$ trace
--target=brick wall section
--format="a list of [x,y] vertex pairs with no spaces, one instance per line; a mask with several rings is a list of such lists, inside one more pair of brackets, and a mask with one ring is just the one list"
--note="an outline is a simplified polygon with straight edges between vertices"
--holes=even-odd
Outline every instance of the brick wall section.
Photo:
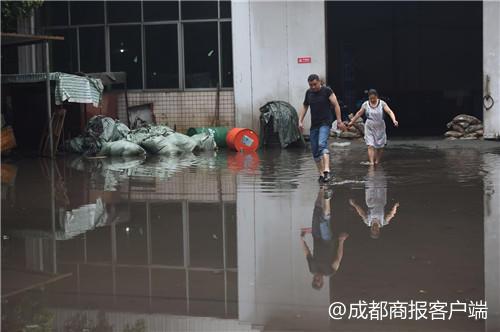
[[[191,127],[197,127],[210,126],[214,120],[216,103],[217,91],[194,91],[172,92],[149,92],[129,92],[129,106],[133,106],[148,103],[154,103],[154,112],[158,124],[166,124],[172,127],[176,125],[177,131],[184,132]],[[219,102],[219,110],[220,126],[234,127],[235,112],[234,95],[233,91],[220,91]],[[118,102],[118,115],[121,121],[126,122],[125,97],[121,96]]]

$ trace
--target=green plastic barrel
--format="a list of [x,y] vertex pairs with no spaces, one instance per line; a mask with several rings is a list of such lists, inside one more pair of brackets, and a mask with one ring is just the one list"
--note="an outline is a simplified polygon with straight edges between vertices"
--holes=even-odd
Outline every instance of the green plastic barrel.
[[188,129],[187,134],[189,136],[193,136],[193,135],[205,132],[209,130],[213,130],[214,134],[215,141],[218,147],[225,147],[227,146],[226,139],[227,133],[228,135],[229,128],[225,127],[192,127]]

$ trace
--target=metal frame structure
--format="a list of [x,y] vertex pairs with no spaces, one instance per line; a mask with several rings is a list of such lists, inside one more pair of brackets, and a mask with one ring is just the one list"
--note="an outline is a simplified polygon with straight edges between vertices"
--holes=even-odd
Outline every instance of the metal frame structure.
[[[218,87],[196,88],[186,88],[185,69],[184,30],[183,28],[185,23],[217,23],[218,41],[217,52],[218,50],[218,77],[220,90],[232,91],[233,87],[222,87],[222,67],[221,24],[225,22],[232,23],[232,18],[221,18],[221,0],[217,1],[217,18],[207,19],[182,19],[182,1],[178,1],[178,20],[144,21],[144,10],[143,1],[141,1],[141,22],[109,23],[107,15],[107,2],[104,0],[104,22],[97,24],[71,24],[71,11],[68,4],[68,25],[57,25],[45,27],[45,31],[57,30],[76,29],[77,43],[77,60],[78,70],[80,70],[80,28],[99,27],[104,28],[105,54],[106,71],[111,72],[110,27],[119,26],[140,26],[142,67],[141,84],[142,88],[138,89],[129,89],[132,91],[147,91],[151,92],[158,91],[216,91]],[[146,62],[145,27],[152,25],[177,25],[178,69],[179,79],[178,88],[157,88],[151,89],[147,88],[146,79],[146,72],[147,64]]]
[[[101,267],[110,267],[112,272],[112,290],[111,294],[115,302],[118,295],[117,290],[117,269],[122,268],[139,268],[147,270],[148,276],[148,300],[151,305],[153,297],[152,288],[152,275],[153,269],[159,269],[185,272],[185,290],[186,312],[190,314],[190,301],[191,297],[189,284],[191,272],[209,272],[222,273],[224,277],[224,305],[225,315],[229,316],[228,295],[228,273],[237,273],[237,267],[227,267],[227,254],[226,221],[225,214],[223,211],[222,218],[223,245],[222,247],[223,265],[221,268],[195,267],[191,266],[190,262],[189,217],[189,200],[183,200],[179,202],[182,206],[183,240],[183,265],[177,265],[154,264],[152,258],[151,221],[150,206],[151,202],[145,202],[146,206],[146,236],[147,258],[146,264],[140,264],[118,263],[118,244],[116,230],[116,223],[112,223],[109,227],[111,228],[110,237],[111,249],[112,257],[110,262],[89,262],[87,259],[87,236],[82,237],[84,253],[83,252],[84,261],[59,261],[56,265],[65,266],[73,266],[77,272],[76,278],[77,282],[77,298],[81,298],[81,278],[79,274],[82,266]],[[220,204],[222,210],[225,210],[226,202],[214,203],[215,204]]]
[[46,102],[49,134],[50,152],[50,156],[54,157],[53,135],[51,106],[52,104],[50,91],[50,56],[49,41],[63,41],[65,37],[59,36],[52,36],[36,35],[12,33],[5,33],[1,32],[1,44],[2,48],[7,47],[17,47],[29,45],[42,44],[44,45],[44,64],[45,68]]

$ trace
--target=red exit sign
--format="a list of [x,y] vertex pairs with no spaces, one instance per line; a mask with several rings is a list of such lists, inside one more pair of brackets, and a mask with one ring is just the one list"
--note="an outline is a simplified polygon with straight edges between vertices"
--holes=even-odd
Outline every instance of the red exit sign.
[[299,65],[300,64],[304,64],[311,63],[311,57],[298,57],[297,61]]

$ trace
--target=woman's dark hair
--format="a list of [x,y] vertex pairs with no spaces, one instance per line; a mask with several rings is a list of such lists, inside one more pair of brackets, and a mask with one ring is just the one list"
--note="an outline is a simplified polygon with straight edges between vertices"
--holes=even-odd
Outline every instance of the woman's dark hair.
[[378,92],[374,89],[369,89],[368,92],[368,96],[376,95],[374,96],[378,97]]

